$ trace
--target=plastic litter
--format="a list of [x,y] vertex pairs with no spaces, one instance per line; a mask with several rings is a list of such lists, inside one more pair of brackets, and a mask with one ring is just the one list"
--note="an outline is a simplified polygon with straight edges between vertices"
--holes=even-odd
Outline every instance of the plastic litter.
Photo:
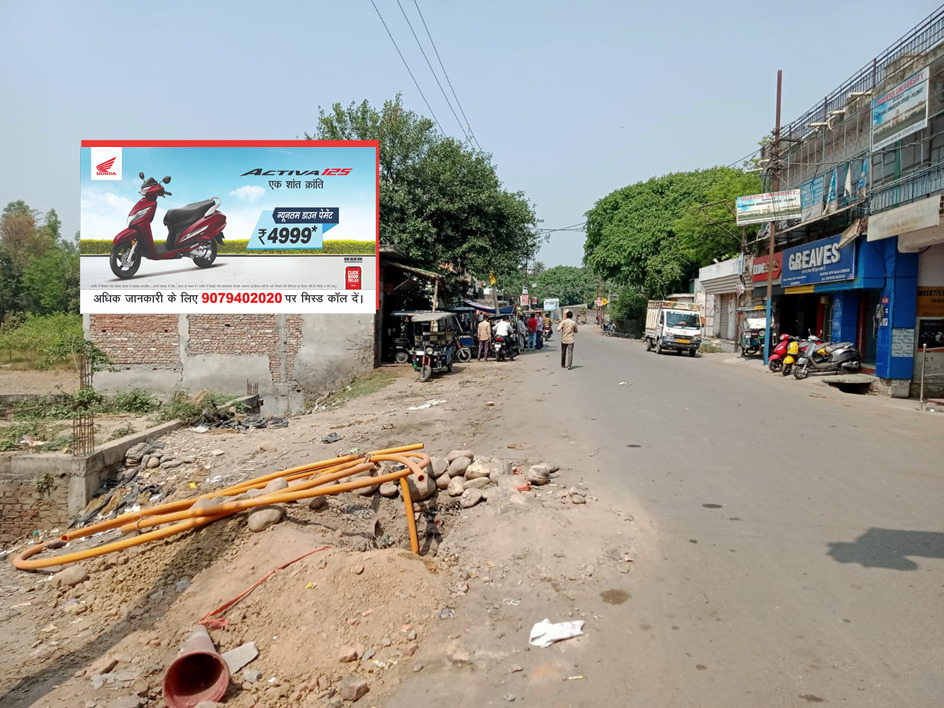
[[576,621],[552,623],[546,618],[533,626],[530,633],[529,644],[543,648],[547,647],[556,642],[578,636],[583,634],[582,629],[584,621]]
[[430,400],[423,404],[409,407],[408,410],[414,411],[418,410],[427,409],[440,404],[448,402],[445,400],[438,399]]
[[455,613],[454,609],[449,608],[445,608],[437,614],[437,619],[445,619],[453,617]]
[[337,442],[341,440],[342,436],[336,432],[331,432],[322,439],[322,443],[328,444]]

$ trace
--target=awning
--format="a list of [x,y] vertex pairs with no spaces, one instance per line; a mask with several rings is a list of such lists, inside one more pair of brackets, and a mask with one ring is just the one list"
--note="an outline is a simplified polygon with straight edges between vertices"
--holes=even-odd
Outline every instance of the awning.
[[856,218],[853,223],[842,232],[840,239],[838,243],[839,248],[842,248],[856,240],[861,234],[865,232],[868,221],[867,219]]
[[914,233],[923,233],[930,229],[936,229],[940,225],[941,207],[941,195],[937,195],[896,208],[874,214],[869,217],[868,230],[868,242],[876,241],[895,236],[902,236]]
[[795,230],[799,228],[808,226],[812,224],[835,216],[841,214],[862,204],[864,200],[860,200],[837,210],[800,223],[785,229],[778,229],[775,235],[780,236]]
[[740,275],[736,274],[727,275],[707,280],[702,280],[701,284],[706,294],[721,294],[736,293]]

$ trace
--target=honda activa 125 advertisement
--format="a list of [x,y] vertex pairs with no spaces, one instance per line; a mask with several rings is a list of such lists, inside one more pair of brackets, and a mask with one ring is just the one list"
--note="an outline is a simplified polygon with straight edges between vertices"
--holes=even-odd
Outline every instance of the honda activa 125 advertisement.
[[374,141],[83,141],[81,149],[80,308],[85,314],[264,313],[374,313],[378,306],[378,143]]

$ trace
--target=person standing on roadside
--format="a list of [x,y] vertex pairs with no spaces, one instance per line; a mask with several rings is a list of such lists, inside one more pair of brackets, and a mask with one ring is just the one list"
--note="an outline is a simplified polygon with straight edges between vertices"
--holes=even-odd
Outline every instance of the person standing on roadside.
[[558,326],[558,330],[562,332],[561,341],[561,367],[570,370],[572,366],[573,350],[575,339],[575,335],[578,331],[577,323],[574,321],[572,311],[567,311],[563,320]]
[[490,350],[491,330],[490,323],[484,316],[480,316],[477,331],[478,345],[477,360],[487,359]]
[[543,348],[543,341],[544,319],[542,313],[536,313],[536,349],[539,350]]
[[533,350],[536,348],[537,317],[532,313],[527,322],[527,331],[528,333],[527,348]]

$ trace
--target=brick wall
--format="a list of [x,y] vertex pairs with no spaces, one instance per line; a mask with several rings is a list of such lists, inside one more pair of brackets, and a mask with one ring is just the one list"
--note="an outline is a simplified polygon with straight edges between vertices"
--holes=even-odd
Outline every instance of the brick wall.
[[217,315],[189,315],[189,342],[186,354],[193,356],[219,354],[244,355],[264,355],[269,357],[269,368],[273,382],[283,383],[294,380],[294,361],[301,344],[301,315],[286,315],[288,357],[286,382],[282,380],[281,371],[282,361],[280,351],[278,315],[243,315],[221,314]]
[[2,454],[0,458],[0,543],[6,544],[30,534],[34,530],[63,529],[68,522],[68,497],[69,477],[65,475],[47,477],[50,487],[44,491],[38,490],[37,483],[40,475],[12,471],[12,455]]
[[90,339],[98,345],[117,364],[180,364],[179,347],[178,315],[90,315]]

